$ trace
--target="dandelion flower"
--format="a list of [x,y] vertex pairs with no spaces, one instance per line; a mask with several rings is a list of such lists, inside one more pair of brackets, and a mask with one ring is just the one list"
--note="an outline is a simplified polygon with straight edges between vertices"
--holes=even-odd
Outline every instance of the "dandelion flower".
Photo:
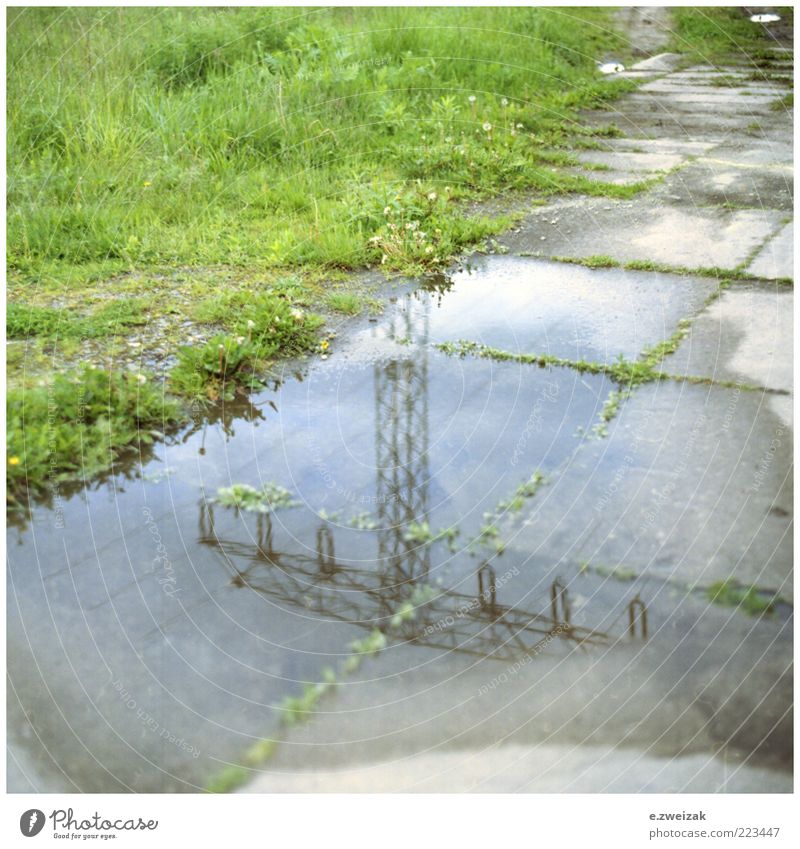
[[327,350],[329,347],[329,343],[327,340],[323,340],[320,344],[320,347],[323,352]]
[[432,201],[436,201],[438,196],[436,192],[432,190],[427,196],[428,200],[434,202]]
[[483,130],[488,133],[492,130],[492,126],[489,122],[485,122],[483,125]]
[[299,321],[303,318],[303,314],[302,310],[295,308],[291,309],[291,314],[294,319]]
[[8,458],[8,464],[12,466],[20,465],[19,464],[21,459],[17,456],[12,456]]
[[151,186],[152,184],[152,182],[148,180],[145,180],[142,185],[146,188]]
[[390,214],[391,210],[389,206],[386,206],[383,211],[383,213],[386,217],[387,216]]
[[255,326],[255,322],[252,320],[248,320],[247,323],[247,327],[252,330]]
[[509,102],[507,98],[502,98],[501,103],[501,104],[503,107],[507,107],[509,104]]
[[143,384],[147,382],[147,380],[146,376],[140,373],[136,375],[136,379],[139,384]]
[[245,339],[245,337],[243,336],[238,336],[240,337],[236,337],[236,343],[240,345],[244,343]]
[[470,95],[468,99],[471,104],[473,104],[475,103],[477,99],[475,95]]

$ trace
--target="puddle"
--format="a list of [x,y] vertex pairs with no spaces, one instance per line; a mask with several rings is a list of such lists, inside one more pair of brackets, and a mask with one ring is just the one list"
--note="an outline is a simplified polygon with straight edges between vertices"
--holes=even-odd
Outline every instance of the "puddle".
[[[715,289],[714,281],[651,273],[646,275],[617,268],[591,269],[575,264],[501,256],[472,260],[469,267],[455,274],[447,294],[418,292],[399,299],[396,312],[383,328],[367,335],[386,336],[405,343],[423,337],[434,343],[466,339],[516,353],[542,353],[573,360],[584,359],[608,364],[620,355],[635,360],[643,349],[668,339],[681,319],[702,307],[705,298]],[[536,223],[542,233],[569,237],[571,211],[563,215],[556,212]],[[359,340],[374,354],[367,338]]]
[[[557,512],[561,478],[595,474],[576,460],[613,384],[603,375],[445,356],[434,345],[463,337],[508,350],[607,361],[621,354],[630,357],[672,333],[687,307],[676,278],[603,270],[499,256],[475,264],[444,286],[402,293],[382,320],[359,331],[328,359],[299,374],[289,369],[247,404],[221,409],[155,450],[155,457],[65,499],[58,511],[41,504],[26,525],[9,530],[9,562],[10,790],[172,791],[197,789],[254,741],[277,730],[276,704],[348,659],[351,644],[378,628],[389,635],[388,647],[375,662],[403,671],[421,666],[447,678],[453,658],[472,664],[534,657],[527,673],[535,675],[540,654],[561,663],[580,652],[602,651],[614,665],[614,644],[627,639],[628,650],[641,642],[644,610],[632,588],[588,577],[580,591],[560,581],[557,562],[536,560],[536,541],[513,530],[542,504]],[[214,503],[219,488],[239,483],[257,487],[273,482],[289,490],[297,505],[259,516]],[[619,465],[627,449],[620,441],[592,442],[597,465]],[[536,493],[517,490],[535,471],[543,476]],[[410,601],[414,617],[399,615]],[[651,614],[650,635],[660,627]]]

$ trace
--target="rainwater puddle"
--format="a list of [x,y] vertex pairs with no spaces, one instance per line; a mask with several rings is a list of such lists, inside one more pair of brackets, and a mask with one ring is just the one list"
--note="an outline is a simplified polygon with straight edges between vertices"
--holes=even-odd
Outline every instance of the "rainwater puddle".
[[[448,286],[402,293],[383,319],[351,336],[328,361],[314,363],[303,375],[290,370],[244,405],[219,410],[156,450],[153,460],[66,499],[59,509],[39,507],[24,527],[11,528],[9,542],[9,636],[11,788],[96,791],[191,790],[278,724],[274,705],[348,659],[351,643],[380,628],[404,669],[425,651],[428,664],[453,655],[510,662],[544,644],[561,657],[578,647],[605,646],[627,631],[631,589],[608,581],[586,585],[599,613],[587,614],[586,598],[569,598],[555,576],[524,556],[504,556],[504,534],[572,465],[614,384],[601,375],[444,355],[435,344],[464,338],[507,350],[606,362],[621,354],[631,357],[670,334],[686,310],[686,294],[668,274],[644,281],[630,273],[498,256],[456,274]],[[289,490],[297,505],[266,514],[247,513],[214,503],[220,488],[242,483],[258,488],[270,481]],[[626,448],[610,439],[600,463],[619,463]],[[634,604],[634,629],[641,638],[641,609]],[[531,490],[520,490],[536,472],[543,477]]]

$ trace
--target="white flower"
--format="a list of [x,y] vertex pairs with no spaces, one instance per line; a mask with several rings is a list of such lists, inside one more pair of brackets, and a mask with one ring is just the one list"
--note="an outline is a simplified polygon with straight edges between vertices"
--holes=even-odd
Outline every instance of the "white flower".
[[473,104],[475,103],[477,98],[476,97],[475,95],[470,95],[468,99],[471,104]]
[[390,214],[391,210],[389,206],[386,206],[383,211],[383,213],[386,217],[387,216]]
[[236,337],[236,343],[240,345],[244,343],[245,339],[245,337],[243,336],[238,336],[240,337]]
[[432,190],[427,196],[428,200],[431,201],[436,201],[438,196],[436,192]]
[[295,308],[291,309],[291,314],[294,319],[299,321],[303,318],[303,314],[302,310]]
[[140,373],[136,375],[136,378],[139,384],[145,384],[147,380],[146,376]]
[[507,107],[509,104],[509,102],[507,98],[502,98],[501,103],[501,104],[503,107]]
[[524,127],[522,123],[517,123],[516,126],[517,129],[524,129]]
[[483,125],[483,130],[488,133],[492,130],[492,126],[489,122],[485,122]]

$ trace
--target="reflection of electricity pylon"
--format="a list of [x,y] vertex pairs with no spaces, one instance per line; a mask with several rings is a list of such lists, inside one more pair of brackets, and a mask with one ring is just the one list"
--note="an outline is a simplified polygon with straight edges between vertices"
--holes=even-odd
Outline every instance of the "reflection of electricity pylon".
[[[312,554],[279,551],[274,547],[271,518],[267,515],[258,516],[256,545],[217,538],[211,504],[203,504],[200,511],[200,543],[219,549],[232,573],[234,586],[250,588],[289,608],[371,629],[377,628],[395,638],[412,644],[505,661],[527,655],[538,655],[556,639],[579,645],[604,645],[610,635],[572,624],[567,589],[557,581],[552,585],[550,610],[532,611],[501,604],[497,598],[497,584],[492,568],[485,564],[478,573],[475,595],[443,589],[412,602],[413,616],[405,619],[396,615],[411,597],[407,583],[387,586],[386,576],[375,570],[354,568],[336,562],[332,531],[324,524],[317,531],[317,552]],[[637,597],[631,604],[630,636],[636,639],[635,624],[644,613],[644,606]],[[646,639],[646,623],[641,637]]]
[[427,350],[430,300],[423,297],[420,302],[411,297],[402,318],[392,320],[389,330],[392,338],[415,339],[415,351],[412,357],[375,364],[374,369],[375,391],[376,494],[379,529],[378,542],[378,559],[390,582],[412,581],[426,578],[430,567],[430,551],[428,546],[408,538],[409,524],[427,521],[429,477],[428,453],[429,447],[428,416],[428,355]]
[[[428,359],[427,354],[430,299],[423,297],[421,301],[410,300],[402,319],[390,324],[390,334],[417,342],[413,357],[374,365],[379,568],[362,569],[336,562],[333,527],[325,522],[316,530],[316,553],[283,551],[275,546],[271,517],[267,514],[258,515],[256,545],[219,539],[215,533],[212,503],[201,503],[199,543],[218,548],[232,572],[234,586],[251,588],[288,607],[368,628],[377,628],[395,638],[418,645],[506,661],[522,655],[537,655],[556,638],[578,645],[604,644],[609,635],[572,624],[567,588],[557,581],[551,586],[550,611],[533,611],[501,605],[497,599],[497,583],[492,567],[485,563],[478,572],[476,596],[445,589],[432,590],[426,580],[430,569],[431,545],[415,540],[408,532],[410,524],[428,522],[429,503]],[[646,609],[638,596],[629,607],[629,634],[635,639],[637,630],[647,637]]]

